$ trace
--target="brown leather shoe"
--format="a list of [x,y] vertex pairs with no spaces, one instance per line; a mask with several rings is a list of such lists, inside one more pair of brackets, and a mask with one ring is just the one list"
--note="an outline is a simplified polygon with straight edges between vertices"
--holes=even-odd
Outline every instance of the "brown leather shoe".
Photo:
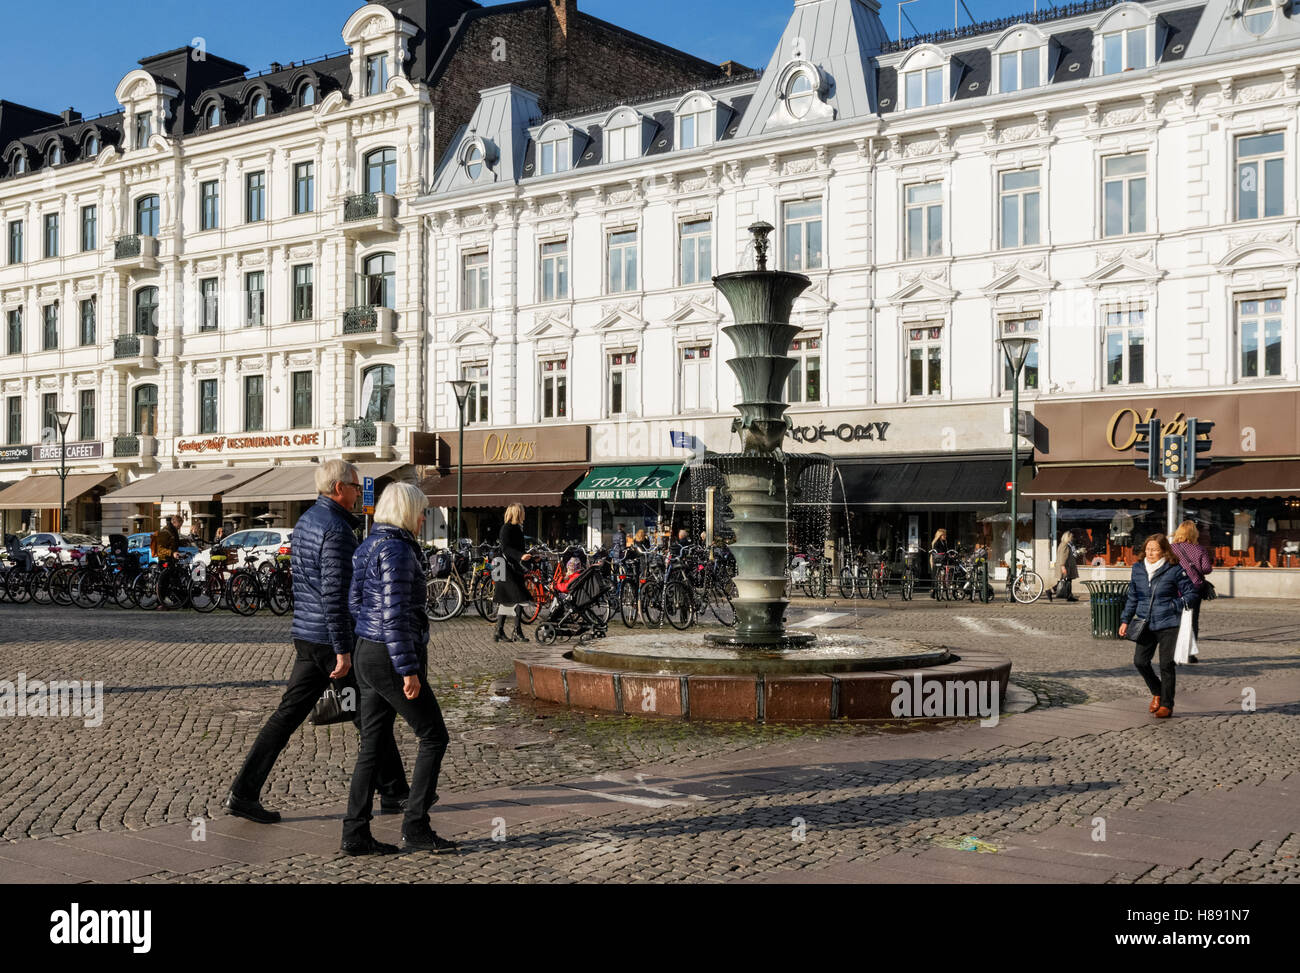
[[1155,718],[1169,718],[1172,714],[1172,707],[1160,706],[1155,712]]
[[1149,713],[1155,713],[1160,706],[1160,696],[1153,696],[1149,708]]

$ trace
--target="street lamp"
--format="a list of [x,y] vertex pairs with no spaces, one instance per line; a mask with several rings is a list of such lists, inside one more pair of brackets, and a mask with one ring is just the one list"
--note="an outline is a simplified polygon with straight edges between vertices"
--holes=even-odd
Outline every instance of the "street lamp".
[[56,411],[55,416],[60,435],[60,486],[59,533],[62,534],[65,530],[65,501],[67,471],[66,466],[66,432],[74,413],[66,411]]
[[457,506],[456,510],[455,545],[449,545],[454,553],[458,549],[459,535],[461,524],[463,497],[463,473],[464,427],[465,405],[474,383],[465,379],[450,381],[458,403]]
[[1011,427],[1012,445],[1010,530],[1011,534],[1010,583],[1013,602],[1018,550],[1017,528],[1018,524],[1018,490],[1019,386],[1021,373],[1030,353],[1037,342],[1037,337],[1025,335],[1005,336],[998,339],[1012,373],[1013,403]]

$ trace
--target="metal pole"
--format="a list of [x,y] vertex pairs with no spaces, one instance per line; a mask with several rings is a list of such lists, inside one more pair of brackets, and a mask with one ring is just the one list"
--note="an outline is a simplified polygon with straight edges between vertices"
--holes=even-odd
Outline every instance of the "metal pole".
[[1017,538],[1018,514],[1018,419],[1019,415],[1018,404],[1020,371],[1023,363],[1017,363],[1013,370],[1013,407],[1011,423],[1012,449],[1011,478],[1012,490],[1010,518],[1011,540],[1010,577],[1014,602],[1014,586],[1016,578],[1016,569],[1018,550]]
[[464,402],[458,396],[458,462],[457,485],[457,506],[455,532],[455,543],[452,547],[452,551],[458,551],[459,545],[463,498],[464,408]]
[[61,483],[60,492],[59,522],[58,528],[61,535],[65,530],[66,488],[66,430],[60,422],[61,453],[60,458],[60,479]]
[[1165,483],[1167,494],[1167,536],[1171,537],[1177,528],[1179,508],[1179,480],[1170,478]]

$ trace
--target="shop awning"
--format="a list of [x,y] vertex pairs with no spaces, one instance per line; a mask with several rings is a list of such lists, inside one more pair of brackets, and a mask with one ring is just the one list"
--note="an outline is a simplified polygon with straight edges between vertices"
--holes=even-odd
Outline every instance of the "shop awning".
[[[56,475],[33,475],[17,482],[0,493],[0,510],[39,509],[58,509],[60,501],[60,478]],[[69,504],[82,495],[101,486],[106,487],[117,483],[116,473],[97,473],[69,474],[66,479],[65,499]]]
[[[1010,472],[1010,456],[1004,459],[994,458],[924,462],[840,462],[835,465],[843,482],[845,500],[849,505],[881,508],[932,508],[957,511],[1008,507],[1010,495],[1006,488]],[[838,499],[838,490],[832,489],[832,503]]]
[[219,468],[166,470],[138,480],[106,496],[105,502],[113,504],[197,501],[210,502],[230,490],[269,472],[271,467],[217,467]]
[[575,490],[575,500],[608,500],[669,499],[682,471],[682,467],[677,464],[599,467],[591,470]]
[[[1046,500],[1104,500],[1159,499],[1166,497],[1163,487],[1150,482],[1145,472],[1134,466],[1062,466],[1042,468],[1024,495],[1028,498]],[[1209,498],[1235,498],[1300,496],[1300,460],[1277,460],[1214,465],[1203,476],[1181,492],[1184,497]]]
[[[517,501],[525,506],[554,507],[562,505],[564,492],[586,472],[587,466],[532,470],[496,471],[465,471],[461,505],[466,508],[503,508]],[[445,475],[428,477],[420,484],[432,506],[455,508],[457,501],[457,473],[453,471]]]
[[1203,498],[1249,498],[1300,497],[1300,460],[1271,460],[1210,467],[1204,476],[1182,491],[1183,496]]
[[[315,499],[318,495],[315,485],[315,476],[319,464],[296,464],[287,466],[277,467],[250,481],[225,492],[222,497],[223,503],[282,502]],[[355,464],[360,477],[370,477],[377,480],[405,466],[405,462]]]

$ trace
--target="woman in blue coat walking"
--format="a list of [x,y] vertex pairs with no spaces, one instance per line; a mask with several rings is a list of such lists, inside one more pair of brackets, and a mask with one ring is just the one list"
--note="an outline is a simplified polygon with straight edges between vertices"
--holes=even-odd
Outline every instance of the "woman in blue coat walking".
[[[1198,600],[1196,588],[1181,566],[1165,535],[1157,532],[1146,540],[1144,559],[1133,566],[1127,601],[1121,617],[1120,635],[1127,638],[1129,626],[1135,624],[1135,618],[1145,620],[1145,626],[1136,643],[1134,663],[1153,695],[1149,709],[1157,718],[1168,718],[1173,712],[1175,688],[1175,669],[1174,654],[1183,610],[1194,606]],[[1157,649],[1159,653],[1160,677],[1156,677],[1151,661]]]

